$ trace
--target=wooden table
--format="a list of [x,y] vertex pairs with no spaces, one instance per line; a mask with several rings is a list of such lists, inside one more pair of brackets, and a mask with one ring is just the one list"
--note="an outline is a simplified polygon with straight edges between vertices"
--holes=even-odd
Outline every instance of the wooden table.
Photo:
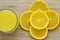
[[[3,9],[10,9],[14,11],[17,15],[19,18],[19,13],[20,15],[23,11],[28,10],[29,6],[34,0],[0,0],[0,10]],[[30,36],[29,32],[28,32],[24,30],[19,26],[18,26],[17,30],[14,32],[10,34],[5,34],[0,32],[0,40],[36,40],[34,39]],[[60,40],[60,26],[59,24],[58,28],[52,31],[49,31],[48,36],[46,39],[43,40]],[[52,9],[53,9],[57,11],[60,16],[60,0],[43,0],[46,1],[49,5],[51,10]]]

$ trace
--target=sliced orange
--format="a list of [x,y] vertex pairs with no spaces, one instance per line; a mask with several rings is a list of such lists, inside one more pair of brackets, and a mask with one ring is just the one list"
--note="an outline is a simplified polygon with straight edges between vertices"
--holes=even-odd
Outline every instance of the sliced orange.
[[53,30],[54,29],[58,26],[59,22],[59,16],[57,12],[53,10],[47,10],[46,13],[48,16],[50,21],[48,27],[49,30]]
[[44,10],[44,11],[49,9],[49,8],[48,4],[44,1],[40,0],[42,1],[38,1],[38,0],[34,2],[30,5],[29,10],[33,11],[40,10]]
[[30,18],[30,22],[31,26],[35,28],[36,29],[43,29],[47,27],[49,23],[49,19],[47,15],[44,11],[38,10],[36,11],[32,14]]
[[33,38],[38,39],[42,39],[46,38],[48,33],[48,29],[47,28],[38,30],[39,29],[36,29],[31,26],[30,29],[30,34]]
[[30,17],[32,13],[32,11],[27,11],[23,12],[20,16],[20,24],[23,29],[28,30],[29,30],[30,26]]

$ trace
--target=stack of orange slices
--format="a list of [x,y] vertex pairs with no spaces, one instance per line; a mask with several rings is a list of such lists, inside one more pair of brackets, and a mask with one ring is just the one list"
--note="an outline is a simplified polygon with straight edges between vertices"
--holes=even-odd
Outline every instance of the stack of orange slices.
[[38,39],[42,39],[46,38],[48,34],[48,30],[52,30],[58,27],[59,23],[59,16],[57,12],[51,9],[49,9],[49,7],[47,3],[45,1],[41,0],[42,1],[36,1],[31,4],[28,11],[26,11],[21,14],[19,20],[20,18],[20,24],[22,28],[28,31],[29,31],[30,34],[33,38]]

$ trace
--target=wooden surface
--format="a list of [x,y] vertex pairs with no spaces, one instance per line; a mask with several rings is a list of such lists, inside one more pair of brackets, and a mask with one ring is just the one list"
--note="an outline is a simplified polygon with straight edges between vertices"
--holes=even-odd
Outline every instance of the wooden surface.
[[[0,10],[3,9],[10,9],[14,11],[17,15],[19,18],[19,13],[20,15],[23,11],[28,10],[29,6],[34,0],[0,0]],[[20,28],[22,27],[18,26],[17,30],[10,34],[5,34],[0,32],[0,40],[36,40],[31,37],[30,36],[29,32],[26,31]],[[59,24],[58,28],[52,31],[49,31],[47,38],[43,40],[60,40],[60,26]],[[49,5],[51,10],[52,9],[53,9],[57,11],[60,16],[60,0],[43,0],[46,1]]]

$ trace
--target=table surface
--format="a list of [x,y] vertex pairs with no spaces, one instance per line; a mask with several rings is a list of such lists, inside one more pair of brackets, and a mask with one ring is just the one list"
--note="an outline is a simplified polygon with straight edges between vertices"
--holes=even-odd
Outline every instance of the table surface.
[[[13,10],[17,15],[19,19],[19,16],[23,11],[28,10],[29,6],[34,0],[0,0],[0,10],[3,9],[10,9]],[[2,33],[0,31],[0,40],[36,40],[34,39],[30,36],[29,32],[28,32],[24,30],[19,26],[17,27],[19,28],[15,29],[17,30],[12,33],[8,34]],[[51,31],[49,31],[47,38],[43,39],[46,40],[60,40],[60,24],[55,30]],[[43,0],[46,1],[49,5],[51,10],[52,9],[53,9],[57,11],[60,17],[60,0]]]

